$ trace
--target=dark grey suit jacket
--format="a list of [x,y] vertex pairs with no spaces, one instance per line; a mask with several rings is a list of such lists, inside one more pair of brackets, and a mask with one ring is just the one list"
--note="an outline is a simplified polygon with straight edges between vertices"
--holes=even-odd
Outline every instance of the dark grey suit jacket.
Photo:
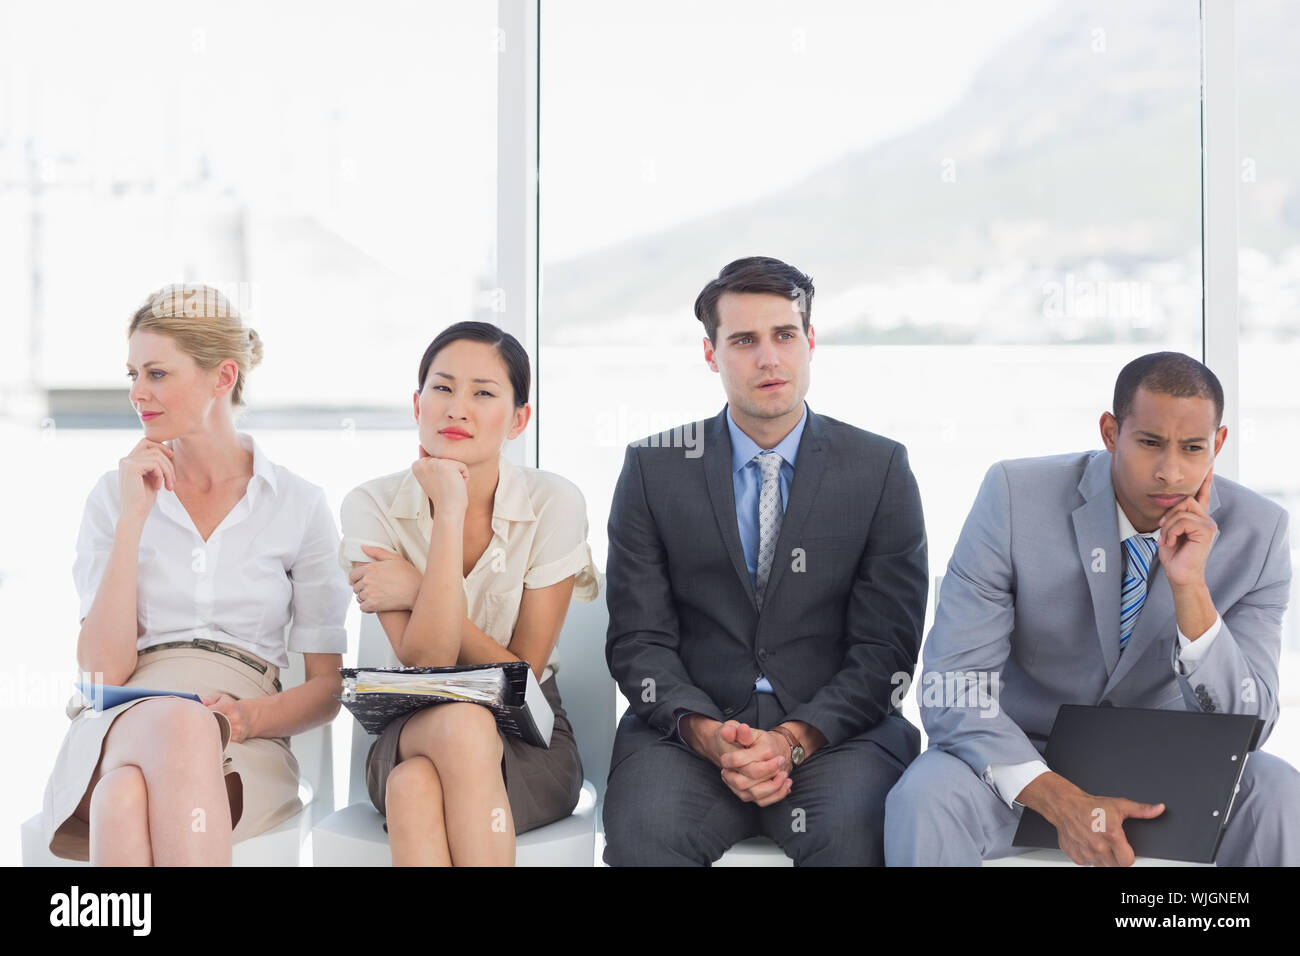
[[788,719],[809,722],[825,735],[830,746],[867,732],[905,765],[915,756],[918,731],[893,708],[890,696],[916,665],[924,621],[928,574],[925,529],[919,492],[902,444],[809,411],[762,611],[758,610],[738,531],[731,468],[731,443],[724,410],[695,427],[703,442],[702,455],[682,448],[680,428],[629,445],[613,499],[608,527],[607,596],[610,618],[606,650],[609,666],[639,721],[622,721],[611,765],[641,747],[674,734],[676,710],[686,709],[723,721],[745,707],[760,672],[767,676]]

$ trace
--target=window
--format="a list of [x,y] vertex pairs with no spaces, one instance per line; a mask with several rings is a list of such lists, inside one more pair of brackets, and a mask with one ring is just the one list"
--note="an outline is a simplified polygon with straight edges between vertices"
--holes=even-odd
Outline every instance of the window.
[[543,260],[541,466],[564,472],[586,491],[598,561],[605,550],[603,521],[628,441],[680,422],[715,415],[726,398],[702,357],[693,298],[727,261],[750,254],[777,255],[811,274],[817,286],[810,408],[906,443],[924,497],[933,576],[941,575],[984,472],[995,459],[1099,448],[1098,422],[1123,363],[1144,352],[1167,347],[1200,355],[1199,21],[1196,2],[1073,6],[1028,2],[998,5],[823,3],[667,3],[651,7],[572,2],[543,5],[541,104]]
[[26,727],[21,741],[5,737],[5,751],[34,770],[12,789],[4,819],[25,818],[37,806],[67,724],[60,718],[75,679],[76,602],[69,571],[83,503],[94,483],[138,442],[141,431],[127,400],[125,329],[148,293],[169,282],[209,283],[224,291],[264,340],[265,360],[247,381],[248,414],[239,427],[253,431],[268,456],[325,488],[335,516],[344,493],[365,479],[401,469],[417,457],[410,403],[420,357],[435,333],[450,323],[490,312],[496,249],[498,33],[496,5],[472,0],[427,4],[406,2],[265,4],[245,1],[218,5],[166,2],[121,5],[7,4],[0,6],[0,260],[0,312],[5,316],[6,360],[0,368],[0,416],[10,460],[28,463],[4,473],[5,548],[0,557],[0,614],[10,631],[9,727]]

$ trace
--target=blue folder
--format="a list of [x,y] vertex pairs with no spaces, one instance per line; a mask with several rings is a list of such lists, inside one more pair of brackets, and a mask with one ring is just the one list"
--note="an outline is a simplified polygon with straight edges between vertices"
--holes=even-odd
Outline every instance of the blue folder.
[[78,682],[74,685],[96,711],[102,711],[132,700],[146,697],[173,696],[191,700],[202,703],[200,697],[193,693],[111,685],[94,684]]

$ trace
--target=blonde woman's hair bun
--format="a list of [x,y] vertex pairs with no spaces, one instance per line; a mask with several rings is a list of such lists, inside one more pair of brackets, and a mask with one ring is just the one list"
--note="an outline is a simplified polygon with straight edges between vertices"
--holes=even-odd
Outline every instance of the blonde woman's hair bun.
[[250,361],[250,370],[261,364],[263,357],[263,344],[260,336],[255,329],[246,326]]

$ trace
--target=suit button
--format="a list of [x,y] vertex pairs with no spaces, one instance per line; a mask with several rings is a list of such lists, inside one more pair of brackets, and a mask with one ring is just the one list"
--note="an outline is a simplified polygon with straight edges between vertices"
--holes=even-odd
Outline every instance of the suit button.
[[758,656],[759,661],[766,661],[768,656],[768,652],[764,649],[760,649],[757,656]]
[[1113,706],[1112,702],[1108,699],[1104,699],[1100,701],[1099,706],[1104,707],[1111,707]]
[[722,712],[725,717],[730,717],[736,712],[737,708],[733,707],[724,708]]

